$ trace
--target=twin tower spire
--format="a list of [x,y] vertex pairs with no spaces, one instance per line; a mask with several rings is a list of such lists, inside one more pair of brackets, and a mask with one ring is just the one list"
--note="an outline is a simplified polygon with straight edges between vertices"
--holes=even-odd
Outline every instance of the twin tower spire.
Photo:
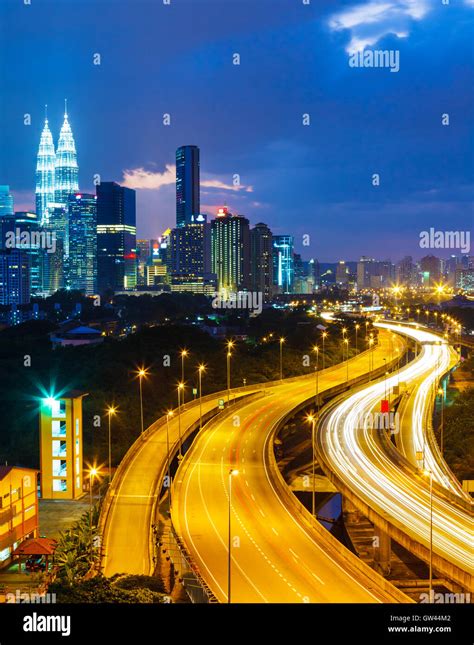
[[47,116],[47,107],[46,105],[45,123],[41,135],[37,158],[36,173],[36,213],[42,225],[47,225],[49,221],[49,212],[52,205],[67,204],[69,195],[79,190],[78,181],[78,174],[77,153],[71,127],[68,120],[67,105],[65,100],[65,107],[64,118],[60,133],[56,152]]

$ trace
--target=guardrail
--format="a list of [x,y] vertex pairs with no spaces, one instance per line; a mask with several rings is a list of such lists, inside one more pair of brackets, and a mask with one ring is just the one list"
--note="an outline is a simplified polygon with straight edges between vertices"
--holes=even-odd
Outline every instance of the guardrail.
[[200,574],[193,562],[192,558],[184,545],[171,526],[162,537],[158,545],[163,551],[163,553],[169,553],[168,556],[176,570],[180,581],[189,597],[193,603],[217,603],[218,599],[214,595]]

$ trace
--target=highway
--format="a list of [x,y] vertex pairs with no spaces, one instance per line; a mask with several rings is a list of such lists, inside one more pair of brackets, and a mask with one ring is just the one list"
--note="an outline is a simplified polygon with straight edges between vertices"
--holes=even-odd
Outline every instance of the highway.
[[[316,441],[318,453],[324,466],[336,475],[339,482],[381,517],[413,539],[429,548],[430,538],[430,506],[429,477],[414,468],[409,473],[393,461],[383,445],[381,431],[371,427],[362,420],[375,411],[380,410],[380,402],[388,391],[400,381],[415,383],[423,376],[430,387],[434,378],[448,367],[450,360],[449,346],[443,341],[441,345],[426,346],[417,359],[388,379],[362,388],[335,406],[323,417]],[[433,473],[433,552],[471,576],[473,571],[473,524],[471,511],[451,503],[436,482],[456,492],[435,454],[425,449],[425,468]],[[415,407],[413,445],[406,451],[423,450],[422,413]],[[413,329],[406,326],[396,331],[413,335]]]
[[[103,538],[103,554],[102,565],[104,575],[108,576],[123,572],[134,574],[152,575],[153,565],[150,555],[152,551],[150,540],[153,508],[161,489],[161,483],[167,463],[167,446],[166,425],[158,422],[147,431],[144,441],[136,441],[136,449],[132,450],[121,473],[115,474],[112,490],[110,507],[104,519]],[[182,434],[191,426],[199,421],[199,405],[188,403],[186,409],[182,408],[181,421]],[[169,421],[169,442],[171,450],[179,444],[179,421],[176,409],[175,414]],[[202,410],[204,415],[216,407],[219,394],[214,394],[207,400],[203,399]]]
[[[394,602],[408,599],[388,584],[341,545],[321,527],[317,531],[299,514],[278,487],[279,472],[272,456],[272,437],[275,429],[288,412],[308,401],[315,393],[315,383],[301,380],[292,383],[283,382],[266,393],[264,397],[239,406],[210,423],[196,439],[178,471],[174,484],[172,518],[176,531],[185,544],[204,579],[220,602],[227,602],[229,516],[231,522],[232,552],[231,602],[265,603],[270,602],[362,602]],[[373,352],[374,368],[381,367],[395,345],[401,352],[402,342],[381,329],[378,346]],[[346,381],[346,364],[319,373],[319,392]],[[370,367],[368,353],[349,361],[351,379],[366,373]],[[230,484],[232,485],[231,510],[229,515]],[[239,473],[230,476],[231,469]]]
[[[444,460],[429,427],[428,422],[432,416],[435,393],[440,379],[445,372],[455,366],[459,362],[459,357],[452,347],[444,342],[439,344],[440,336],[417,326],[415,328],[403,327],[405,335],[421,343],[421,361],[427,358],[436,364],[436,368],[427,374],[424,369],[416,379],[411,380],[407,396],[403,401],[401,408],[399,421],[400,431],[395,437],[397,446],[400,451],[414,467],[431,470],[435,481],[460,497],[467,501],[471,501],[470,496],[463,491],[460,484]],[[379,327],[390,328],[396,330],[399,326],[381,323]],[[423,455],[423,460],[417,460],[417,453]]]

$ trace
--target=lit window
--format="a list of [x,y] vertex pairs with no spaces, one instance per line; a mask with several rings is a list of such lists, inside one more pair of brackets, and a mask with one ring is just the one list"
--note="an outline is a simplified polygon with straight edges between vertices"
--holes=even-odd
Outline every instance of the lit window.
[[56,492],[66,492],[67,490],[67,484],[66,480],[53,480],[53,491]]

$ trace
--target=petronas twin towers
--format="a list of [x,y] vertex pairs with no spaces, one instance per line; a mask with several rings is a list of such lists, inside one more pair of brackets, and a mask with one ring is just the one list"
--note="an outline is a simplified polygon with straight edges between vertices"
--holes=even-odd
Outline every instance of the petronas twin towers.
[[67,107],[65,107],[64,120],[61,128],[57,148],[55,152],[53,137],[46,116],[38,151],[36,171],[36,211],[42,226],[47,226],[50,222],[51,209],[60,205],[67,205],[70,194],[79,191],[77,155],[73,134],[68,120]]

